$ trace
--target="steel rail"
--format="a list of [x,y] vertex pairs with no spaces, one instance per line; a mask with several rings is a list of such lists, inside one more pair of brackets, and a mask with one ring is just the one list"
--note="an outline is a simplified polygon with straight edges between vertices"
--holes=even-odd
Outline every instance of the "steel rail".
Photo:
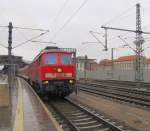
[[99,91],[107,93],[112,93],[110,94],[118,95],[126,97],[129,97],[133,99],[138,99],[142,101],[143,101],[147,102],[145,101],[150,102],[150,97],[145,96],[141,96],[138,94],[133,94],[129,92],[125,93],[127,92],[124,92],[124,90],[122,91],[118,90],[114,89],[116,90],[110,88],[106,89],[108,88],[97,87],[99,86],[95,87],[97,86],[92,87],[88,85],[88,88],[87,85],[78,85],[77,83],[77,86],[84,88],[90,89],[94,89],[95,91]]
[[78,131],[77,127],[72,123],[73,122],[69,120],[57,107],[53,104],[51,104],[52,108],[66,121],[68,126],[70,126],[68,127],[72,129],[72,131]]
[[[109,84],[107,83],[118,85],[118,84],[121,85],[126,85],[136,87],[137,85],[137,82],[131,81],[127,81],[113,80],[103,80],[93,79],[89,79],[90,81],[94,81],[100,83],[105,83]],[[146,89],[148,89],[149,91],[150,87],[150,83],[146,82],[138,82],[139,85],[140,83],[141,87],[141,88]]]
[[146,90],[146,91],[133,88],[126,87],[122,87],[119,85],[114,86],[114,85],[107,84],[103,84],[90,82],[85,81],[87,82],[82,82],[78,81],[79,84],[84,84],[97,87],[97,86],[105,88],[116,89],[122,91],[133,93],[147,96],[150,96],[150,91]]
[[135,98],[131,96],[127,96],[119,94],[115,93],[117,94],[111,92],[99,90],[94,89],[90,87],[89,88],[84,86],[84,87],[79,86],[79,90],[81,90],[85,92],[89,92],[90,93],[99,95],[104,96],[106,97],[115,99],[127,102],[132,103],[143,106],[150,107],[150,102],[148,101],[144,101],[139,99],[135,97]]
[[[91,122],[93,121],[97,121],[96,122],[95,124],[100,125],[100,129],[107,129],[113,131],[123,131],[124,129],[119,126],[117,126],[111,122],[106,120],[99,115],[96,115],[98,114],[91,112],[93,111],[90,111],[84,106],[76,102],[75,102],[68,98],[63,99],[67,102],[67,105],[65,105],[66,103],[63,105],[63,101],[61,104],[56,102],[57,101],[50,102],[50,106],[52,106],[52,107],[56,112],[57,113],[60,115],[71,129],[71,130],[75,131],[79,131],[85,128],[87,128],[87,130],[91,130],[89,125],[89,129],[88,128],[88,126],[84,127],[85,126],[80,126],[76,125],[75,120],[77,119],[73,120],[74,117],[70,116],[68,116],[66,115],[71,113],[74,109],[74,108],[72,110],[72,106],[75,107],[75,109],[79,112],[81,113],[79,114],[83,114],[87,117],[85,118],[93,118],[91,119],[93,120],[89,122],[86,121],[88,125],[88,123],[93,123]],[[64,112],[61,107],[62,107],[64,106],[64,108],[69,108],[69,112]],[[86,124],[83,121],[79,121],[82,122],[77,124],[81,125],[79,124],[83,123]],[[79,119],[82,116],[78,116]]]
[[115,131],[124,131],[122,129],[116,126],[102,118],[97,115],[96,115],[93,113],[84,108],[78,104],[77,104],[71,100],[69,99],[67,99],[70,103],[74,105],[79,107],[80,109],[84,111],[90,115],[95,117],[98,121],[102,122],[103,124],[107,126],[111,129]]

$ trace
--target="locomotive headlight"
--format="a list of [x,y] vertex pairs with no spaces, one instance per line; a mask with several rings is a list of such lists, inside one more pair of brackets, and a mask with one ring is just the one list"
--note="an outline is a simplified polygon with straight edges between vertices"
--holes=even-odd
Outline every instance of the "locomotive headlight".
[[43,84],[48,84],[48,81],[43,81]]
[[64,77],[72,77],[72,73],[64,73]]
[[54,73],[46,73],[45,76],[45,78],[56,78],[56,74]]
[[73,80],[69,80],[69,84],[70,82],[71,84],[75,82]]
[[60,72],[58,73],[62,72],[62,68],[58,67],[57,70],[57,72]]

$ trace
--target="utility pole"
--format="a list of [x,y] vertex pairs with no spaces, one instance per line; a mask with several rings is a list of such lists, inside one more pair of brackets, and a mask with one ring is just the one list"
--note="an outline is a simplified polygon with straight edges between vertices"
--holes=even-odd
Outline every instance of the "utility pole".
[[[105,30],[107,29],[116,30],[130,32],[136,33],[136,38],[135,42],[134,42],[136,46],[136,51],[135,49],[136,54],[135,69],[135,81],[143,81],[143,75],[144,61],[144,57],[142,56],[143,48],[142,50],[142,45],[144,41],[143,36],[142,38],[142,33],[145,34],[150,34],[150,32],[143,32],[141,29],[141,20],[140,9],[140,5],[138,2],[136,5],[136,30],[125,29],[117,28],[103,26],[100,28],[104,28]],[[107,36],[106,34],[105,36]]]
[[143,70],[144,64],[142,52],[142,45],[144,41],[142,36],[141,29],[141,21],[140,8],[140,4],[138,4],[140,3],[136,4],[136,42],[135,40],[136,48],[136,58],[135,65],[136,63],[135,68],[135,80],[138,81],[143,81]]
[[[39,29],[30,28],[18,27],[13,27],[12,25],[12,21],[11,23],[10,21],[8,26],[0,26],[1,27],[7,27],[8,29],[8,46],[6,46],[2,44],[0,44],[0,46],[1,46],[7,49],[8,51],[8,65],[7,63],[8,69],[8,84],[9,88],[11,88],[13,80],[12,78],[14,74],[12,76],[12,65],[16,66],[14,65],[16,64],[13,64],[12,60],[12,56],[11,52],[13,48],[14,49],[23,45],[29,42],[31,42],[36,39],[44,35],[49,32],[49,30]],[[25,41],[21,43],[14,47],[12,47],[12,30],[13,28],[19,29],[30,30],[39,31],[43,32],[38,35],[33,37],[32,38]],[[14,68],[15,70],[15,67]]]
[[12,62],[11,58],[12,60],[11,56],[12,44],[12,31],[13,27],[11,22],[10,21],[8,28],[8,34],[9,32],[8,39],[8,81],[9,89],[11,89],[12,83],[12,77],[11,79],[12,75],[12,71],[11,64],[12,66]]

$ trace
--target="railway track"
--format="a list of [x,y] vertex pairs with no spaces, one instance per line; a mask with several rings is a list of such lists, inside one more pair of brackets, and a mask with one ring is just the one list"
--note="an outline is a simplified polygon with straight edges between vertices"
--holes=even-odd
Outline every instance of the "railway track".
[[102,88],[113,90],[123,91],[124,92],[136,94],[144,96],[148,96],[149,98],[150,94],[150,91],[146,90],[146,91],[133,88],[126,86],[114,85],[116,86],[109,84],[104,84],[106,83],[102,84],[104,83],[94,82],[88,81],[84,82],[86,81],[81,81],[80,83],[80,80],[77,84],[81,85],[79,84],[85,85],[83,84],[90,86]]
[[108,97],[114,99],[115,99],[126,102],[133,103],[137,105],[144,106],[149,108],[150,106],[150,92],[146,91],[142,91],[134,89],[121,87],[108,85],[105,85],[97,83],[88,82],[84,83],[79,81],[77,85],[79,89],[85,92],[87,92],[103,96]]
[[104,117],[104,116],[97,113],[93,110],[92,110],[87,107],[72,101],[73,100],[67,99],[56,99],[58,100],[49,101],[51,102],[47,104],[48,110],[49,108],[56,119],[62,126],[63,129],[69,131],[123,131],[127,130],[130,131],[132,130],[127,127],[118,125],[117,123],[109,119]]
[[[139,87],[142,91],[142,89],[145,90],[150,90],[150,83],[146,82],[137,82],[139,83],[132,81],[126,81],[112,80],[103,80],[89,79],[89,81],[98,83],[107,84],[108,86],[108,84],[112,85],[117,86],[117,85],[123,87],[127,86],[133,88],[138,88],[139,90]],[[83,78],[82,80],[84,80]]]

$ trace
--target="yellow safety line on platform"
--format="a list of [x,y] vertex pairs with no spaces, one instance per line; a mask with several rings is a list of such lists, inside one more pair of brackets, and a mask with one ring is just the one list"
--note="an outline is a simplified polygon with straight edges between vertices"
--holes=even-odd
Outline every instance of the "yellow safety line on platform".
[[20,80],[18,78],[18,93],[17,106],[15,120],[14,124],[13,131],[23,131],[24,130],[23,115],[23,92]]
[[52,121],[54,125],[58,131],[64,131],[61,126],[60,126],[52,115],[51,113],[47,108],[40,98],[29,84],[27,83],[30,88],[34,94],[37,98],[40,103],[41,104],[48,115],[49,117]]

